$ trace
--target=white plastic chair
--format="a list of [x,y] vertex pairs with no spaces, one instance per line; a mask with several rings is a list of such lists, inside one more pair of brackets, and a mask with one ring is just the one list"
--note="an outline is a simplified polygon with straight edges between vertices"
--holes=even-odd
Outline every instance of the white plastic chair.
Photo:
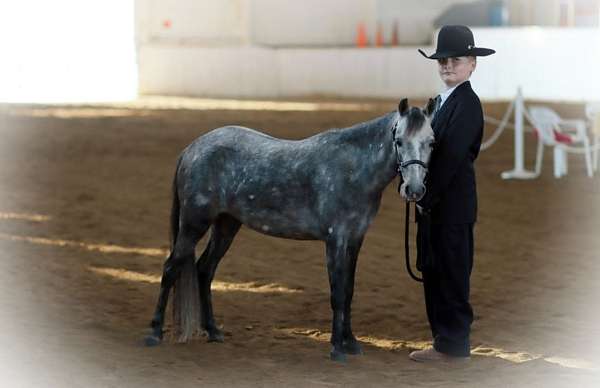
[[567,147],[576,146],[578,142],[583,146],[587,172],[588,177],[593,177],[591,151],[590,142],[586,130],[585,120],[564,120],[553,110],[545,106],[530,106],[529,113],[538,134],[538,147],[537,151],[535,172],[539,175],[541,168],[543,157],[544,145],[552,146],[554,153],[554,177],[559,178],[567,174],[568,170],[567,152],[573,152]]
[[594,171],[598,171],[598,157],[600,145],[600,101],[595,103],[590,103],[586,104],[586,115],[589,121],[589,126],[593,134],[594,139],[593,162],[592,161]]

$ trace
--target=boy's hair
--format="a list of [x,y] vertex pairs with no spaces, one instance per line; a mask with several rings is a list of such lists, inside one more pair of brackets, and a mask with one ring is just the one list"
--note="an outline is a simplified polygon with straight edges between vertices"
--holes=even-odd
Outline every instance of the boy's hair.
[[[470,56],[467,58],[470,58],[472,62],[476,63],[475,64],[476,66],[477,62],[477,57],[475,56]],[[475,70],[473,70],[470,75],[472,75],[474,71]]]

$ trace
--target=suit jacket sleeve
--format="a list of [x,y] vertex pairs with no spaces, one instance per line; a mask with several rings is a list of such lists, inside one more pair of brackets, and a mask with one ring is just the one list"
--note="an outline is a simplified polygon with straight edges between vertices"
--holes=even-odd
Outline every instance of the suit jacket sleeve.
[[480,101],[475,94],[468,94],[461,97],[441,132],[441,138],[437,140],[438,145],[434,151],[430,165],[428,189],[425,196],[417,203],[425,209],[430,209],[438,203],[441,197],[453,180],[457,171],[467,158],[475,159],[478,154],[483,132],[483,113]]

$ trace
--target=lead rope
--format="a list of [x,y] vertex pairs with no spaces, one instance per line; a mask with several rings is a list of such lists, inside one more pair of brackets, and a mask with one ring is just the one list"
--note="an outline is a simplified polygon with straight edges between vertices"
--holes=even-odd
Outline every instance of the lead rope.
[[411,278],[418,282],[423,282],[423,279],[416,276],[413,272],[410,263],[409,235],[410,215],[410,202],[406,200],[405,223],[405,255],[406,267],[409,274]]

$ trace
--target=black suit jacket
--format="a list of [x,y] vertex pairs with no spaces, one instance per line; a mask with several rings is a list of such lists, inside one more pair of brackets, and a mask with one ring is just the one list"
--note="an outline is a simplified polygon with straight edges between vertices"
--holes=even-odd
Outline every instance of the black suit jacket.
[[477,220],[477,196],[474,163],[479,153],[484,128],[483,112],[480,100],[471,87],[470,82],[466,81],[458,86],[448,98],[436,114],[432,122],[432,127],[435,133],[436,145],[430,158],[426,195],[417,203],[422,207],[431,211],[431,223],[438,224],[450,224],[473,223]]

